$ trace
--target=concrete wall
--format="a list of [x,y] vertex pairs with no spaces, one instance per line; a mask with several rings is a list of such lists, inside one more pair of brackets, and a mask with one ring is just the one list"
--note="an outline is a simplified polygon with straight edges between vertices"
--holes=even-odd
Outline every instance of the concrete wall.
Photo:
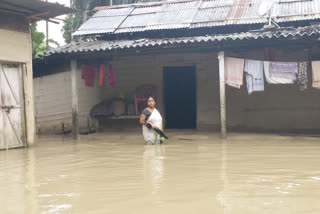
[[[290,85],[270,85],[265,82],[265,91],[248,95],[245,80],[241,90],[226,86],[227,116],[227,125],[229,130],[243,131],[247,130],[258,131],[303,132],[314,132],[320,128],[320,99],[318,99],[320,90],[311,88],[312,75],[310,65],[308,73],[309,79],[308,90],[301,92],[297,83]],[[157,88],[157,106],[161,113],[164,115],[162,77],[163,66],[183,66],[196,65],[197,99],[197,129],[209,129],[220,130],[219,75],[217,53],[197,53],[187,54],[183,54],[172,54],[115,58],[112,62],[117,82],[114,89],[109,88],[103,89],[102,99],[122,94],[127,91],[133,92],[138,85],[148,83],[154,84]],[[277,55],[276,60],[281,61],[309,61],[320,54],[317,48],[312,49],[284,48],[277,50]],[[262,49],[258,51],[240,52],[226,52],[226,55],[242,58],[264,60],[264,51]]]
[[[35,106],[36,120],[37,131],[39,134],[44,133],[62,133],[62,123],[65,131],[70,131],[72,122],[71,105],[72,107],[71,86],[71,73],[69,68],[68,71],[63,72],[40,77],[34,79]],[[84,82],[81,78],[81,72],[79,68],[78,73],[79,107],[79,111],[80,131],[83,131],[87,129],[87,123],[89,112],[92,106],[99,102],[99,94],[97,80],[97,74],[94,88],[84,86]]]
[[[236,130],[243,130],[285,132],[304,132],[302,133],[310,132],[317,133],[320,128],[320,101],[318,98],[320,94],[320,90],[311,87],[312,79],[312,74],[311,67],[309,64],[308,69],[308,89],[301,92],[297,83],[289,85],[271,85],[265,82],[265,92],[257,92],[251,95],[248,95],[245,84],[240,90],[227,86],[226,94],[227,100],[227,122],[229,129]],[[276,61],[310,61],[319,55],[319,49],[312,50],[304,49],[285,48],[277,50]],[[259,51],[253,51],[245,53],[240,52],[236,53],[227,53],[227,55],[252,59],[264,60],[263,50]]]
[[[136,87],[143,84],[152,84],[156,86],[156,97],[157,107],[164,116],[163,93],[163,67],[168,66],[196,66],[197,100],[197,128],[200,129],[220,130],[219,75],[217,53],[210,53],[192,53],[144,55],[116,57],[111,61],[105,64],[105,74],[107,74],[108,63],[112,64],[116,82],[113,89],[107,83],[107,77],[105,77],[103,87],[98,87],[91,89],[84,87],[83,82],[79,81],[80,91],[79,96],[80,114],[86,114],[93,105],[105,99],[110,99],[114,97],[125,97],[133,99],[133,93]],[[265,91],[248,95],[246,88],[246,80],[240,90],[226,86],[227,120],[227,125],[229,130],[242,131],[265,131],[288,132],[316,132],[320,127],[320,99],[318,99],[320,90],[311,88],[311,71],[309,66],[309,85],[306,91],[300,92],[298,84],[288,85],[269,85],[265,82]],[[282,61],[300,61],[309,60],[319,54],[319,50],[287,49],[277,50],[277,60]],[[226,52],[226,56],[263,60],[264,56],[263,50],[258,51],[240,52]],[[61,75],[61,77],[67,74],[64,85],[68,85],[67,93],[70,97],[70,72],[66,74],[55,74],[41,78],[46,78],[46,83],[35,80],[35,85],[40,84],[47,84],[53,79],[49,76]],[[71,100],[68,100],[70,107],[65,109],[66,113],[71,116]],[[55,85],[53,84],[51,90],[55,90]],[[58,96],[68,96],[66,94]]]
[[32,60],[31,51],[31,39],[29,33],[19,32],[8,30],[0,29],[0,45],[1,49],[0,54],[0,59],[1,61],[22,62],[29,62]]
[[200,129],[205,128],[218,128],[220,123],[219,108],[219,96],[218,73],[218,64],[217,53],[204,53],[184,54],[180,54],[164,54],[144,56],[122,57],[114,58],[111,62],[115,76],[116,82],[114,89],[107,85],[106,84],[102,90],[101,99],[107,99],[116,96],[120,96],[133,97],[133,93],[135,88],[143,84],[153,84],[156,88],[156,106],[163,116],[165,110],[163,104],[163,67],[168,66],[196,66],[197,103],[197,127]]

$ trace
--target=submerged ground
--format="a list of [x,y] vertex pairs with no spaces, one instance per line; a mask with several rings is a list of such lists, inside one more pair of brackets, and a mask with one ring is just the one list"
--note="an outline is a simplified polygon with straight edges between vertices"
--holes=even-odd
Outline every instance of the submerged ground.
[[246,134],[231,134],[227,140],[221,140],[218,135],[205,133],[187,132],[169,132],[170,141],[162,145],[145,145],[140,132],[107,132],[80,136],[80,140],[74,141],[68,136],[48,136],[39,138],[37,146],[24,149],[17,149],[6,151],[0,151],[0,201],[1,213],[60,213],[93,214],[97,213],[128,214],[198,213],[233,214],[290,214],[294,213],[309,214],[320,214],[320,138]]

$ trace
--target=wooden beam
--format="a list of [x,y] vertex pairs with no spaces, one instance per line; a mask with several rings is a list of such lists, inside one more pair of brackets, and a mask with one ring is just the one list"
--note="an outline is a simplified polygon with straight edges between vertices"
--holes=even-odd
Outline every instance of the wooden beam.
[[47,11],[48,12],[37,13],[29,16],[26,18],[34,18],[45,15],[48,15],[49,12]]
[[61,24],[59,22],[51,20],[52,19],[46,19],[38,17],[34,17],[30,19],[43,20],[56,24]]
[[221,123],[221,132],[222,138],[226,138],[227,134],[226,117],[226,105],[225,86],[225,73],[224,64],[225,60],[224,51],[220,51],[218,54],[219,64],[219,70],[220,88],[220,105]]
[[53,17],[55,18],[50,18],[53,19],[61,21],[66,22],[66,20],[64,19]]
[[71,82],[72,100],[72,134],[74,139],[78,139],[79,127],[79,118],[78,113],[79,115],[78,104],[78,79],[77,64],[77,60],[75,59],[71,59]]

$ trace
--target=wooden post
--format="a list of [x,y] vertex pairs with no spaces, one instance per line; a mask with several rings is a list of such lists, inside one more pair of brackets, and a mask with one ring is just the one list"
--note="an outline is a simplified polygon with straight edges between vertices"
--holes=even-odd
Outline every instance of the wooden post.
[[72,91],[71,89],[72,95],[72,130],[73,138],[76,139],[78,138],[79,129],[78,122],[79,121],[78,114],[78,83],[77,79],[78,75],[77,68],[77,60],[75,59],[71,59],[71,79]]
[[221,121],[221,134],[224,139],[227,135],[226,120],[226,105],[225,86],[225,77],[224,60],[225,62],[224,52],[222,51],[218,53],[219,65],[219,70],[220,88],[220,103]]
[[[24,95],[24,100],[26,127],[27,142],[27,146],[33,146],[35,143],[35,132],[36,132],[34,105],[33,81],[32,50],[32,42],[31,33],[29,33],[29,37],[28,52],[29,52],[28,61],[22,66]],[[31,28],[29,26],[29,32],[31,32]]]
[[33,85],[33,77],[32,66],[32,62],[28,62],[22,66],[23,80],[24,95],[25,113],[25,121],[27,140],[27,145],[30,146],[34,145],[35,141],[35,121],[34,106]]

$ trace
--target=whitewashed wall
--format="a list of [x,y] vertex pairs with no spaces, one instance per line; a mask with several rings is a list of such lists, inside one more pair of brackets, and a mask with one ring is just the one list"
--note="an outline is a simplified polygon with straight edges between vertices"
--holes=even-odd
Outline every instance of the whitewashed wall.
[[[36,78],[34,78],[35,113],[36,117],[37,133],[60,133],[62,129],[62,122],[64,125],[66,130],[70,130],[72,117],[71,110],[72,101],[71,98],[71,75],[70,71],[66,71]],[[87,129],[87,120],[89,112],[92,106],[99,102],[99,94],[97,82],[97,74],[94,88],[84,86],[84,82],[81,78],[81,71],[78,69],[78,86],[80,125],[80,129]]]

